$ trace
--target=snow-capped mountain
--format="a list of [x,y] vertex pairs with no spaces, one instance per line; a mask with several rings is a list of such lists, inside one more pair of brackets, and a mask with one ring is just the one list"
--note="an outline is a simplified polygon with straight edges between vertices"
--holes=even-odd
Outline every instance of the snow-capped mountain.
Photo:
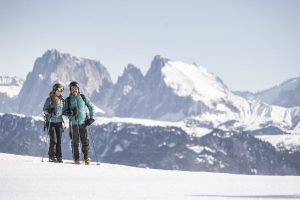
[[42,111],[43,104],[50,92],[54,83],[61,82],[65,87],[64,95],[69,96],[69,91],[68,84],[72,81],[77,81],[80,85],[80,91],[86,95],[91,97],[94,92],[101,92],[102,88],[113,83],[106,68],[98,61],[87,59],[74,57],[69,54],[61,53],[54,49],[45,52],[42,57],[38,58],[35,62],[33,70],[27,76],[18,98],[18,112],[30,115],[40,114]]
[[[225,131],[214,129],[208,134],[202,137],[195,137],[190,135],[180,127],[166,123],[140,120],[125,119],[96,118],[95,124],[89,128],[89,135],[91,142],[90,150],[92,159],[96,160],[92,144],[94,145],[99,161],[104,162],[150,168],[193,171],[205,171],[235,173],[249,174],[294,175],[299,174],[298,165],[291,160],[296,160],[284,151],[277,151],[271,144],[258,139],[246,133],[229,131]],[[45,145],[47,137],[47,133],[43,132],[43,124],[41,118],[5,114],[0,117],[0,152],[28,155],[42,156],[43,152],[47,158],[47,145]],[[63,134],[62,149],[64,158],[72,159],[68,129]]]
[[[91,98],[97,107],[104,110],[107,116],[113,116],[143,118],[168,121],[184,121],[191,126],[212,129],[217,127],[226,130],[237,130],[254,131],[253,135],[260,132],[287,133],[294,133],[300,130],[299,120],[300,108],[285,108],[266,104],[256,100],[247,100],[231,92],[219,77],[207,71],[204,67],[179,61],[175,61],[159,56],[155,56],[147,73],[144,77],[140,70],[131,64],[126,67],[116,84],[112,83],[109,73],[100,62],[87,59],[73,57],[68,54],[61,53],[56,50],[48,50],[44,55],[36,60],[33,71],[29,73],[17,99],[16,103],[11,100],[8,104],[5,96],[1,107],[8,107],[10,112],[17,112],[32,115],[37,115],[41,113],[43,104],[54,83],[60,82],[67,87],[63,95],[68,96],[68,84],[75,79],[80,83],[82,92]],[[285,88],[289,87],[298,81],[290,80]],[[18,105],[18,110],[13,110],[14,105]]]
[[173,121],[178,121],[182,120],[191,121],[199,121],[198,125],[204,125],[212,129],[216,127],[225,129],[254,130],[270,127],[278,127],[287,131],[294,130],[298,125],[300,112],[300,108],[292,108],[288,109],[276,106],[272,106],[253,100],[247,100],[231,92],[220,78],[210,73],[204,68],[195,64],[190,64],[163,58],[157,55],[152,62],[151,67],[147,73],[141,84],[134,88],[130,93],[122,99],[121,104],[116,111],[116,115],[124,117],[151,118],[150,119]]
[[268,104],[280,106],[285,107],[289,107],[300,106],[300,78],[293,78],[284,82],[279,85],[272,88],[255,93],[247,92],[235,92],[235,93],[248,99],[254,99],[259,100]]
[[16,112],[17,97],[23,85],[24,81],[23,79],[18,77],[0,76],[0,112],[1,112],[5,113]]
[[131,92],[132,89],[141,84],[143,77],[143,75],[141,71],[136,67],[132,64],[128,64],[128,65],[124,70],[122,75],[118,77],[117,83],[110,87],[105,87],[100,94],[98,94],[94,93],[92,100],[103,109],[104,109],[108,117],[109,116],[114,116],[116,111],[117,107],[122,106],[122,99]]
[[0,93],[4,93],[5,94],[9,97],[12,98],[18,95],[23,85],[24,81],[23,79],[18,77],[0,76]]
[[[174,62],[168,59],[163,58],[160,56],[156,56],[153,61],[149,70],[140,85],[133,89],[131,93],[122,99],[122,103],[118,108],[116,114],[119,116],[145,118],[156,119],[170,121],[176,121],[181,120],[188,116],[198,114],[199,110],[203,111],[207,109],[207,105],[202,101],[197,101],[202,96],[191,92],[189,89],[194,86],[193,84],[197,83],[197,80],[193,80],[188,77],[184,77],[186,74],[176,71],[177,64],[183,67],[181,72],[187,70],[190,65],[186,65],[187,68],[184,67],[182,62]],[[172,80],[180,82],[184,81],[183,85],[180,86],[175,84]],[[176,70],[170,72],[170,68]],[[218,91],[216,95],[221,95]],[[194,72],[192,68],[190,72]],[[175,72],[179,72],[175,76]],[[184,84],[191,84],[190,86]]]

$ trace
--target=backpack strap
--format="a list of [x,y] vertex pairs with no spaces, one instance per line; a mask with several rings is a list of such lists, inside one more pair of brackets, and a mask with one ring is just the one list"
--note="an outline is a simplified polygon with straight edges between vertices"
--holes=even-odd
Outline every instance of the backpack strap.
[[[80,95],[84,102],[86,107],[88,107],[88,104],[87,104],[85,95],[80,93]],[[90,118],[89,117],[86,111],[86,120]]]
[[66,111],[70,112],[70,96],[66,98],[65,101],[66,103],[67,101],[67,106],[68,110]]
[[[65,101],[67,101],[67,105],[68,111],[69,113],[71,109],[70,108],[70,97],[71,96],[67,97]],[[88,107],[86,100],[86,99],[85,95],[80,93],[80,95],[84,102],[86,107]],[[86,112],[86,119],[88,119],[89,118]]]
[[87,107],[87,105],[86,99],[85,95],[80,93],[80,95],[84,102]]

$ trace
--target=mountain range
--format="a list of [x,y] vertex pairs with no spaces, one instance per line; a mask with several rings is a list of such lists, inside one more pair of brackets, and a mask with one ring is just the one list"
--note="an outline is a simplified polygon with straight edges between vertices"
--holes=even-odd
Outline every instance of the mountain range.
[[280,84],[269,89],[254,93],[252,92],[245,92],[235,91],[234,93],[239,95],[247,99],[253,100],[253,99],[261,101],[267,103],[271,105],[275,105],[289,108],[290,107],[300,106],[300,77],[296,78],[293,78],[286,81]]
[[[138,68],[132,64],[128,65],[116,83],[112,82],[109,72],[99,61],[75,57],[53,49],[47,51],[35,61],[33,71],[28,74],[20,91],[10,107],[13,112],[28,115],[41,115],[43,104],[54,83],[59,82],[65,86],[64,96],[68,96],[68,84],[76,79],[80,85],[80,91],[90,97],[95,105],[103,109],[107,116],[116,116],[123,117],[144,118],[167,121],[196,120],[210,124],[211,128],[224,125],[228,128],[236,128],[253,127],[260,128],[266,124],[282,128],[289,131],[298,126],[299,107],[284,108],[264,103],[263,97],[268,97],[276,88],[259,93],[262,100],[255,98],[242,98],[243,94],[231,92],[219,77],[207,71],[204,67],[179,61],[175,61],[159,56],[155,56],[148,71],[144,76]],[[270,102],[284,102],[285,94],[297,95],[297,78],[287,82],[283,83],[277,97],[283,100],[274,100]],[[7,112],[4,110],[2,105],[1,112]],[[296,105],[296,100],[293,105]]]
[[[0,120],[2,132],[0,136],[3,145],[0,152],[19,153],[29,155],[39,155],[45,139],[39,131],[42,127],[41,119],[33,116],[41,116],[43,104],[49,93],[53,84],[59,82],[65,86],[64,97],[68,96],[69,91],[68,84],[76,79],[80,85],[80,92],[90,97],[99,111],[96,116],[103,116],[91,130],[96,136],[97,151],[100,155],[101,159],[106,162],[165,169],[198,170],[254,174],[293,174],[297,173],[300,148],[299,138],[300,126],[300,108],[297,99],[299,95],[299,78],[289,80],[273,88],[256,93],[242,92],[232,92],[219,77],[209,72],[202,66],[172,60],[159,55],[155,56],[147,73],[143,75],[140,69],[131,63],[127,65],[114,84],[106,67],[98,61],[82,58],[78,58],[54,49],[47,51],[35,61],[33,71],[28,74],[25,80],[7,77],[0,78],[0,112],[7,113],[18,113],[26,116],[12,115],[3,115]],[[65,155],[71,158],[69,145],[66,138],[63,142]],[[131,120],[150,120],[145,124],[139,122],[132,126]],[[270,160],[283,168],[278,169],[265,160]],[[166,135],[171,135],[176,142],[170,142]],[[261,161],[265,164],[261,167],[257,167]],[[99,124],[99,121],[106,121],[106,124]],[[24,134],[23,127],[29,130]],[[146,153],[143,148],[150,149]],[[35,143],[35,149],[30,148]],[[244,165],[247,160],[253,160]],[[262,151],[269,152],[264,155]],[[241,151],[237,155],[235,151]],[[128,160],[128,156],[133,158]],[[119,120],[115,121],[116,116]]]
[[[288,175],[300,175],[299,168],[300,164],[297,160],[299,153],[290,153],[284,150],[279,151],[270,144],[244,132],[225,131],[218,129],[213,130],[203,137],[191,136],[181,127],[160,122],[152,121],[149,126],[149,121],[126,119],[96,118],[95,124],[88,129],[91,144],[90,155],[92,159],[107,163],[119,164],[145,168],[152,168],[170,170],[199,171],[221,172],[241,174]],[[0,152],[47,157],[47,143],[48,138],[46,132],[42,132],[43,124],[42,118],[8,114],[0,115]],[[69,131],[67,128],[62,135],[62,150],[64,159],[72,159],[70,144]]]

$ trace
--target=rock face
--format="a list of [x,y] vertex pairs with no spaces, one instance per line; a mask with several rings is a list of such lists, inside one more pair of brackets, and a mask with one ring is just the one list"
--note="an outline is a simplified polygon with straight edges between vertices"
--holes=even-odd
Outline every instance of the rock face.
[[[270,144],[262,141],[246,133],[234,132],[228,132],[217,129],[202,137],[192,137],[180,128],[169,126],[148,126],[144,124],[138,124],[114,122],[109,122],[101,124],[96,124],[89,129],[90,142],[94,141],[96,151],[99,159],[103,162],[113,163],[141,167],[147,167],[161,169],[220,172],[250,174],[285,175],[299,175],[298,163],[292,162],[294,160],[292,156],[284,152],[279,152]],[[42,132],[43,124],[41,120],[35,118],[5,114],[0,117],[0,152],[40,156],[45,150],[46,133]],[[63,135],[62,149],[64,158],[72,159],[70,147],[70,141],[67,129]],[[92,144],[91,142],[91,157],[95,160]]]
[[122,75],[118,78],[117,83],[112,86],[113,85],[107,85],[109,86],[103,88],[102,93],[94,94],[92,99],[95,103],[97,105],[104,109],[108,117],[109,116],[115,116],[117,108],[123,106],[123,104],[122,100],[136,87],[140,85],[143,79],[143,75],[141,71],[138,68],[131,64],[129,64],[124,70]]
[[94,92],[101,92],[102,88],[107,85],[113,85],[109,74],[105,67],[98,61],[77,58],[70,55],[61,53],[56,50],[48,50],[44,55],[36,60],[34,66],[33,71],[28,74],[18,98],[18,112],[28,115],[37,115],[42,113],[42,109],[44,102],[52,88],[53,84],[58,82],[63,84],[65,87],[64,95],[69,96],[69,90],[68,86],[71,81],[75,81],[79,82],[81,88],[80,91],[86,95],[91,97]]

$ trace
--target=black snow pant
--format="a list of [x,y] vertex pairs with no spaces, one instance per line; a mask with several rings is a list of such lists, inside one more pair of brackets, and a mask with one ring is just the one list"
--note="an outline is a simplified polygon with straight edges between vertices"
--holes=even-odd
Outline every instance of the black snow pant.
[[50,142],[48,154],[50,158],[51,157],[62,158],[61,145],[61,139],[63,127],[62,126],[62,122],[56,123],[52,123],[51,121],[49,131]]
[[[81,141],[82,147],[82,152],[84,155],[84,159],[88,159],[89,157],[89,141],[88,136],[87,129],[86,125],[82,124],[84,125],[72,125],[71,135],[72,143],[72,151],[74,160],[78,160],[80,159],[79,150],[79,142]],[[80,141],[79,140],[80,138]]]

